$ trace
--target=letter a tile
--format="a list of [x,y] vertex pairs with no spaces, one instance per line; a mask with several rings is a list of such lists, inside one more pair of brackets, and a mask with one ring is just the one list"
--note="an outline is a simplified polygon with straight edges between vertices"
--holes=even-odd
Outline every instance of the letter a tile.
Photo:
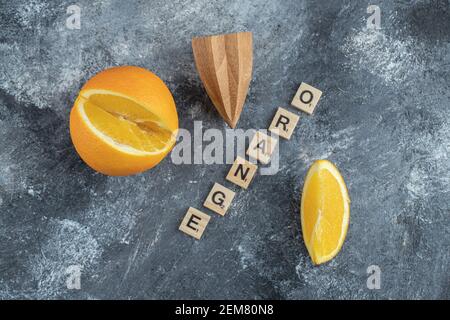
[[187,212],[184,218],[179,227],[179,230],[197,239],[200,239],[210,219],[210,216],[194,208],[190,207]]
[[247,189],[251,181],[257,170],[257,165],[254,164],[240,157],[237,157],[230,170],[226,178],[229,181],[245,189]]
[[222,216],[224,216],[230,205],[235,195],[235,192],[223,186],[218,183],[215,183],[204,203],[205,207],[217,213]]
[[275,149],[278,140],[259,131],[255,133],[255,134],[251,142],[247,151],[247,155],[258,161],[265,164],[269,163],[271,155]]

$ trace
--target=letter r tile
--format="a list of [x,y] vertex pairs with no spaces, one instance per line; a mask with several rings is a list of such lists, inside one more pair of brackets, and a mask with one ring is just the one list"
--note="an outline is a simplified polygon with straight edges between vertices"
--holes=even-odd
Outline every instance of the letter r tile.
[[275,115],[269,128],[269,132],[270,131],[277,134],[281,137],[285,139],[289,140],[299,120],[299,116],[283,108],[279,107]]
[[179,227],[179,230],[197,239],[200,239],[210,219],[210,216],[194,208],[190,207],[189,208],[186,214]]
[[205,207],[217,213],[222,216],[224,216],[230,205],[235,195],[235,192],[223,186],[218,183],[215,183],[204,203]]

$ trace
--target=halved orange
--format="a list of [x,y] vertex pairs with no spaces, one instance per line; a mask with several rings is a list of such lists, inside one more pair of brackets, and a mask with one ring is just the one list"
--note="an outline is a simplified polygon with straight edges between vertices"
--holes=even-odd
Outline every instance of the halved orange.
[[350,200],[345,182],[336,166],[327,160],[318,160],[313,163],[309,170],[305,179],[301,200],[301,217],[302,231],[305,244],[314,264],[320,264],[329,261],[337,255],[343,244],[348,230],[350,211]]
[[83,160],[95,170],[107,175],[118,176],[135,174],[151,168],[160,162],[170,151],[175,143],[178,126],[178,118],[174,100],[168,88],[159,77],[145,69],[132,66],[123,66],[105,70],[96,75],[85,84],[79,94],[71,111],[70,120],[70,132],[75,148]]

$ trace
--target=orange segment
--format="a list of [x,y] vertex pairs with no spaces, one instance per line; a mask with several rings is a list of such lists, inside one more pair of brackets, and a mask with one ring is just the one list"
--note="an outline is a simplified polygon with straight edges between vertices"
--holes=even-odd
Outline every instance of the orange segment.
[[85,113],[88,120],[97,130],[115,143],[118,148],[129,147],[138,151],[154,153],[164,149],[167,144],[173,139],[172,132],[164,128],[164,124],[160,123],[155,115],[149,111],[128,99],[110,94],[103,94],[101,95],[93,95],[86,100],[81,98],[82,103],[81,110]]
[[111,94],[111,92],[105,91],[100,91],[103,93],[95,93],[99,91],[83,91],[81,95],[87,98],[91,102],[106,111],[111,113],[120,115],[126,118],[133,119],[142,122],[147,121],[151,121],[156,122],[161,120],[156,116],[149,110],[148,110],[143,106],[135,102],[128,98],[122,96]]
[[301,218],[303,237],[310,256],[315,264],[323,263],[330,260],[337,255],[341,248],[345,239],[349,222],[349,205],[350,201],[345,183],[338,169],[330,162],[326,160],[319,160],[314,163],[309,170],[304,185],[301,202]]
[[85,97],[97,93],[114,93],[132,100],[151,111],[163,123],[172,131],[178,129],[178,119],[174,101],[171,93],[165,84],[158,76],[146,69],[134,66],[120,66],[104,70],[94,76],[84,85],[80,94]]

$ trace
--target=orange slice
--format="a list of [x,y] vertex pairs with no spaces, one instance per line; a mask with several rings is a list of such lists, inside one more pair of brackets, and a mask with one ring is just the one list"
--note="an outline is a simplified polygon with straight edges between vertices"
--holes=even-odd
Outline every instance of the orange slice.
[[335,257],[342,247],[346,236],[349,223],[350,209],[350,200],[345,182],[337,168],[330,161],[324,160],[317,160],[310,168],[306,177],[303,189],[301,201],[301,220],[303,236],[305,244],[314,264],[320,264],[328,261]]

